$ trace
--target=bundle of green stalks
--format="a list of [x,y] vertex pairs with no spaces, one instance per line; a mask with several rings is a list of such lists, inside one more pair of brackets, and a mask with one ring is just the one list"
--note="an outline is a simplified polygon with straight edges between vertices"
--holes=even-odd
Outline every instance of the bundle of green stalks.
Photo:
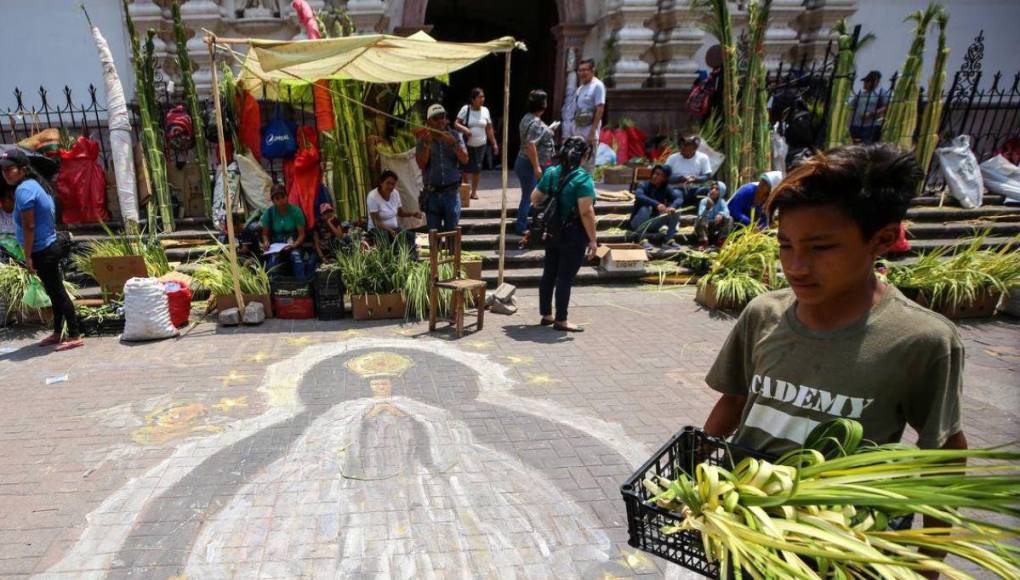
[[195,162],[200,169],[199,178],[205,209],[205,216],[212,216],[212,205],[213,185],[209,174],[208,151],[204,124],[197,90],[192,76],[193,64],[188,54],[187,45],[187,34],[181,18],[179,3],[175,1],[171,6],[171,12],[173,20],[173,27],[177,50],[177,60],[184,88],[185,101],[192,121],[195,139]]
[[767,106],[768,97],[766,84],[767,72],[765,64],[765,33],[767,29],[772,0],[752,0],[748,6],[748,27],[749,33],[747,55],[747,68],[745,72],[741,95],[741,116],[742,120],[740,144],[741,157],[740,168],[741,179],[746,182],[753,176],[770,169],[769,121]]
[[[137,86],[136,95],[140,119],[140,131],[142,139],[143,169],[150,194],[148,206],[148,216],[154,223],[159,220],[164,231],[173,231],[174,224],[167,178],[160,113],[155,88],[155,75],[154,38],[157,33],[153,30],[147,31],[144,52],[128,10],[128,0],[123,0],[124,10],[132,54],[132,58]],[[151,224],[150,229],[156,230]]]
[[727,184],[735,184],[739,182],[740,171],[741,135],[741,122],[738,101],[739,87],[737,65],[737,49],[734,40],[731,17],[727,0],[693,0],[691,4],[692,8],[702,13],[707,19],[706,30],[719,41],[723,52],[723,114],[722,125],[724,152],[726,158],[724,180]]
[[[207,252],[200,260],[192,276],[194,282],[199,286],[208,289],[212,295],[230,295],[234,294],[233,278],[228,248],[224,244],[217,242],[215,248]],[[269,274],[263,265],[257,260],[248,260],[238,265],[239,286],[242,294],[259,295],[266,295],[270,293],[270,285]]]
[[944,247],[921,254],[913,264],[891,267],[886,275],[886,280],[899,288],[923,293],[931,307],[937,309],[951,309],[971,303],[990,292],[1001,293],[1020,283],[1020,253],[1015,249],[1020,242],[1020,235],[1012,238],[998,250],[981,250],[989,233],[985,232],[972,239],[968,245],[951,250]]
[[[933,69],[928,86],[928,98],[922,115],[921,126],[919,132],[919,140],[916,151],[916,157],[923,175],[927,175],[934,153],[939,141],[938,129],[941,123],[944,101],[942,97],[942,92],[946,79],[946,63],[950,50],[947,45],[946,32],[948,21],[948,13],[940,6],[935,20],[939,30],[938,47]],[[918,184],[918,196],[922,192],[924,185],[923,181]]]
[[919,93],[919,79],[923,61],[926,34],[933,19],[943,13],[942,6],[932,3],[923,11],[918,11],[908,16],[906,20],[915,22],[914,38],[906,60],[901,69],[901,74],[897,80],[886,114],[882,130],[882,141],[896,145],[905,150],[913,149],[913,137],[917,126]]
[[[0,262],[0,302],[6,309],[4,315],[25,310],[23,300],[27,291],[31,285],[41,285],[39,278],[34,274],[29,273],[27,269],[15,263],[6,263]],[[77,295],[77,287],[72,283],[65,281],[64,286],[69,296],[73,297]]]
[[347,289],[351,295],[399,293],[403,291],[407,280],[416,263],[412,250],[401,238],[393,242],[376,238],[374,247],[366,251],[358,249],[338,251],[336,262],[328,267],[340,270]]
[[852,38],[848,30],[845,19],[841,19],[832,29],[838,33],[838,51],[830,94],[830,101],[832,108],[826,129],[825,148],[829,149],[850,143],[849,124],[850,107],[847,100],[852,87],[851,73],[854,65],[854,54],[852,44]]
[[[934,550],[967,560],[1003,578],[1018,578],[1020,550],[1013,544],[1020,533],[1018,527],[986,522],[973,517],[974,512],[1016,518],[1020,513],[1020,453],[995,449],[963,450],[921,450],[902,445],[852,444],[838,439],[860,429],[860,425],[848,420],[837,420],[857,425],[855,429],[823,422],[802,449],[792,451],[772,462],[747,457],[730,470],[705,463],[697,465],[693,476],[684,473],[676,480],[644,481],[658,506],[684,514],[682,523],[662,529],[667,534],[688,530],[700,532],[708,560],[720,562],[720,578],[871,578],[916,579],[923,573],[937,572],[949,578],[971,578],[968,574],[928,554]],[[898,530],[887,527],[892,517],[919,514],[945,522],[943,527]],[[824,453],[819,449],[836,443],[840,452]],[[817,431],[835,428],[836,434],[819,436]],[[977,466],[963,463],[977,459]]]
[[778,276],[777,269],[779,245],[774,233],[756,228],[752,218],[752,224],[735,229],[727,239],[713,261],[708,273],[698,281],[699,288],[710,284],[714,286],[717,299],[720,304],[731,306],[737,306],[745,304],[757,296],[784,285],[784,281]]
[[77,270],[95,279],[95,274],[92,264],[92,258],[103,257],[141,256],[145,262],[147,274],[152,277],[160,277],[172,271],[164,247],[156,235],[142,231],[138,236],[125,233],[115,233],[104,224],[101,225],[108,237],[103,239],[92,241],[87,244],[82,252],[77,252],[72,255],[72,262]]

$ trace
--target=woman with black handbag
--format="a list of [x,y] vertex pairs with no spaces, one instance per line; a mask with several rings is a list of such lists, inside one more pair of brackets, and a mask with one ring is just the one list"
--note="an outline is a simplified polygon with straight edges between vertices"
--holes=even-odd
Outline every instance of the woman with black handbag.
[[[591,146],[581,137],[571,137],[564,142],[558,154],[559,163],[547,169],[531,195],[531,200],[535,210],[531,235],[539,236],[546,248],[543,264],[543,273],[540,285],[540,310],[542,327],[552,325],[555,329],[570,332],[580,332],[584,329],[568,321],[568,308],[573,281],[586,256],[592,259],[597,248],[594,204],[596,196],[592,177],[582,166],[591,154]],[[556,310],[554,317],[553,308],[554,293]]]
[[[28,156],[20,149],[9,149],[0,154],[0,167],[5,181],[15,188],[14,220],[16,227],[16,237],[24,250],[26,270],[38,275],[52,304],[54,328],[54,333],[40,342],[39,346],[56,345],[56,350],[61,351],[83,346],[84,342],[80,335],[78,322],[73,303],[64,286],[61,261],[69,252],[69,241],[59,236],[56,230],[56,209],[53,198],[30,166]],[[63,338],[64,323],[67,327],[67,337]]]

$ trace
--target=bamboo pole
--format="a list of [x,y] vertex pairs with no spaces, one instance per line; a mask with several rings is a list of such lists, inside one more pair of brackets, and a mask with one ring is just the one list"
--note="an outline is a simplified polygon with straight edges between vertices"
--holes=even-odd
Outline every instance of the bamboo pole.
[[[944,9],[940,7],[940,13],[935,17],[939,29],[938,50],[928,86],[928,99],[923,113],[916,154],[923,175],[927,176],[935,150],[939,140],[938,130],[940,125],[944,103],[942,93],[946,78],[945,65],[950,52],[946,39],[946,30],[948,22],[948,15]],[[924,190],[926,179],[922,178],[918,185],[917,194],[920,195]]]
[[211,33],[204,38],[210,53],[210,65],[218,139],[218,146],[220,161],[220,171],[222,171],[223,177],[229,256],[231,266],[232,282],[235,298],[239,310],[243,311],[245,307],[243,296],[240,287],[238,261],[236,251],[236,241],[233,223],[233,197],[231,189],[231,181],[227,175],[227,166],[226,145],[222,117],[220,90],[215,55],[215,47],[216,37]]
[[[506,236],[508,176],[508,132],[510,121],[509,99],[510,89],[512,48],[505,53],[504,89],[503,102],[503,120],[501,154],[502,193],[501,198],[501,212],[499,246],[498,286],[504,282],[504,271]],[[522,192],[522,195],[530,195],[531,192]],[[484,308],[484,305],[479,305],[479,308]]]

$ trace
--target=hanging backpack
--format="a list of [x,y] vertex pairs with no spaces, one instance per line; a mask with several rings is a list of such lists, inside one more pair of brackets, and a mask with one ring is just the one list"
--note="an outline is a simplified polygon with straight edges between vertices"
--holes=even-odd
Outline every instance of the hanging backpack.
[[279,103],[277,102],[273,119],[262,129],[261,152],[263,157],[269,159],[291,159],[297,151],[297,144],[295,136],[295,125],[285,120],[282,116]]
[[559,202],[560,195],[563,188],[569,180],[571,175],[580,168],[576,168],[565,176],[560,176],[552,191],[538,204],[532,206],[529,227],[529,237],[532,243],[536,244],[555,245],[559,240],[565,225],[562,219]]
[[194,128],[192,120],[190,116],[186,111],[184,105],[178,105],[170,110],[167,114],[165,120],[166,135],[167,141],[174,150],[179,151],[185,151],[191,148],[194,144]]
[[711,99],[715,92],[717,84],[715,80],[716,73],[714,71],[708,77],[695,83],[688,97],[686,104],[688,111],[691,115],[702,117],[708,114],[711,106]]

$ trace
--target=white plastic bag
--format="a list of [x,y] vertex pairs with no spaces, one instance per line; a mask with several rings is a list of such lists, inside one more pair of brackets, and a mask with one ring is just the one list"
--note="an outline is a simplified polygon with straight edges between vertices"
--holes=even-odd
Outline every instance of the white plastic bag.
[[953,139],[948,147],[936,149],[942,172],[949,188],[950,194],[957,200],[963,208],[972,209],[981,206],[984,188],[982,177],[975,155],[971,150],[971,138],[967,135],[961,135]]
[[996,156],[980,164],[981,174],[985,185],[990,193],[1002,195],[1011,200],[1020,202],[1020,167],[1011,163],[1001,154]]
[[264,210],[271,206],[270,194],[273,183],[272,178],[250,154],[236,154],[235,158],[240,176],[240,183],[243,194],[251,207],[255,209]]
[[[708,156],[710,164],[710,168],[713,175],[716,173],[725,161],[725,155],[722,154],[716,151],[703,140],[702,139],[697,149]],[[726,185],[730,186],[733,184],[728,184]]]
[[[397,188],[401,197],[401,207],[406,211],[415,213],[420,211],[418,200],[419,194],[424,188],[422,173],[415,160],[415,149],[403,153],[390,155],[380,152],[381,169],[393,171],[397,176]],[[407,217],[398,219],[401,229],[415,229],[424,225],[426,221],[422,218]]]
[[784,136],[778,132],[778,123],[770,130],[771,152],[771,158],[772,170],[779,171],[785,176],[787,171],[786,164],[786,159],[789,148]]
[[[224,188],[223,171],[219,170],[217,172],[213,195],[213,220],[215,225],[220,228],[224,227],[226,223],[226,196]],[[227,173],[228,177],[234,204],[234,214],[241,211],[241,205],[240,178],[236,162],[231,162],[227,168]]]
[[599,143],[596,154],[595,162],[597,166],[610,165],[615,165],[617,162],[617,156],[615,151],[610,146],[605,143]]
[[160,339],[178,336],[178,331],[172,324],[169,311],[168,300],[163,283],[154,278],[136,278],[128,279],[124,286],[124,300],[125,328],[120,340],[127,341],[136,341]]

